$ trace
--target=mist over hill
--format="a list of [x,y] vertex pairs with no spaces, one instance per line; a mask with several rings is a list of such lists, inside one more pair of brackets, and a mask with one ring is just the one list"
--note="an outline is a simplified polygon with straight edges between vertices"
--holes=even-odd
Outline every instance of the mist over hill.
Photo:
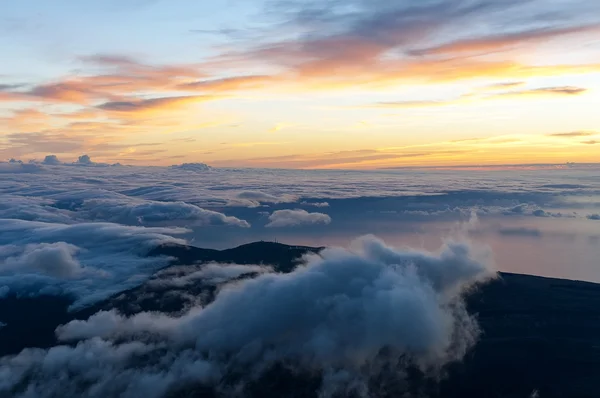
[[1,391],[12,396],[52,396],[80,394],[87,396],[133,396],[180,397],[205,396],[291,397],[344,396],[390,397],[399,395],[419,397],[529,397],[536,393],[543,397],[593,397],[599,392],[593,376],[600,368],[600,358],[595,351],[600,316],[600,288],[596,284],[502,273],[495,278],[493,269],[485,268],[485,257],[460,243],[449,245],[438,254],[395,250],[372,238],[365,238],[349,250],[292,246],[261,241],[222,251],[172,244],[159,245],[148,256],[169,256],[171,263],[138,286],[81,309],[69,309],[75,298],[66,296],[19,297],[9,294],[0,300],[0,317],[6,325],[0,330]]

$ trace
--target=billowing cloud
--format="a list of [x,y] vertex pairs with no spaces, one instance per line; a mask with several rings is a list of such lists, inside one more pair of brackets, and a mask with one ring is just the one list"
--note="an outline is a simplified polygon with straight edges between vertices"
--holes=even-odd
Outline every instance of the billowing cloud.
[[269,228],[289,227],[307,225],[321,224],[326,225],[331,223],[331,217],[326,214],[314,212],[315,213],[310,213],[305,210],[299,209],[291,210],[278,210],[272,213],[269,217],[269,223],[265,226]]
[[95,164],[88,155],[81,155],[75,163],[79,165],[90,166],[88,165],[93,165]]
[[0,256],[6,257],[0,264],[0,270],[4,275],[8,272],[17,274],[20,273],[38,273],[56,278],[66,279],[77,277],[84,269],[75,257],[75,254],[79,251],[79,247],[61,242],[54,243],[45,243],[26,245],[22,251],[15,247],[7,246],[0,247]]
[[86,305],[133,286],[168,263],[168,259],[149,258],[145,255],[153,248],[164,243],[186,243],[172,236],[188,232],[180,228],[154,228],[132,227],[108,223],[80,223],[71,225],[55,223],[47,223],[4,218],[0,223],[0,286],[9,286],[10,292],[19,295],[58,294],[73,295],[77,300],[76,305]]
[[[282,361],[298,371],[318,372],[324,376],[319,391],[325,397],[347,393],[346,388],[358,387],[368,395],[370,378],[378,374],[376,363],[398,367],[395,377],[402,378],[402,370],[415,365],[428,374],[436,374],[448,362],[460,360],[476,341],[479,331],[476,320],[466,312],[463,295],[495,275],[488,253],[465,243],[448,243],[437,253],[397,250],[372,237],[366,237],[353,244],[351,250],[335,248],[306,259],[306,264],[289,274],[264,274],[222,289],[213,302],[204,307],[195,307],[179,318],[153,313],[139,313],[128,318],[115,312],[100,312],[86,320],[73,321],[57,329],[58,338],[68,341],[80,341],[76,345],[55,347],[48,350],[28,349],[16,356],[0,358],[0,391],[16,397],[67,395],[85,392],[90,396],[137,396],[141,393],[150,398],[163,397],[182,389],[205,386],[225,395],[233,393],[231,385],[221,381],[232,377],[243,394],[244,382],[258,378],[273,365]],[[60,375],[69,368],[69,383],[62,382]],[[143,363],[134,359],[144,357]]]
[[57,165],[62,164],[56,155],[47,155],[42,163],[44,164],[51,165]]

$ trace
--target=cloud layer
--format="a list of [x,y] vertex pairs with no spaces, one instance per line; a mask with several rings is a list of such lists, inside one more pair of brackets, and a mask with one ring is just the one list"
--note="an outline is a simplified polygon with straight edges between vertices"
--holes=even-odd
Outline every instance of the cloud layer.
[[138,284],[159,269],[169,263],[167,258],[147,258],[148,252],[159,244],[176,243],[185,244],[184,240],[172,237],[188,231],[180,228],[154,228],[132,227],[109,223],[89,223],[65,224],[38,222],[13,219],[2,219],[0,223],[0,286],[8,288],[8,292],[21,296],[48,294],[74,296],[76,306],[87,305]]

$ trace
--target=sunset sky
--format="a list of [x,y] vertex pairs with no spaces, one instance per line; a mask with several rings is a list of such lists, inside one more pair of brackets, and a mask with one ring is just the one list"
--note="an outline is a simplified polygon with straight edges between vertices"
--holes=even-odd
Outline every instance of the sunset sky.
[[3,51],[0,67],[0,159],[43,160],[49,153],[68,163],[85,153],[98,162],[144,165],[169,165],[194,161],[226,167],[326,168],[378,168],[412,166],[479,165],[582,162],[600,162],[600,2],[592,0],[204,0],[22,0],[0,2],[0,46]]

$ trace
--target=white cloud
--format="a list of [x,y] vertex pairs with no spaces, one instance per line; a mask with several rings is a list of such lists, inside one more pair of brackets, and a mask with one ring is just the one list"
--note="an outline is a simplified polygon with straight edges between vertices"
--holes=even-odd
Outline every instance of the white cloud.
[[0,258],[5,257],[0,264],[0,271],[3,275],[8,272],[13,273],[38,273],[52,277],[66,279],[77,277],[85,270],[74,256],[79,251],[79,247],[63,242],[56,242],[54,243],[47,243],[29,244],[25,246],[23,250],[9,245],[5,246],[0,246]]
[[251,225],[246,221],[217,212],[203,209],[197,206],[181,202],[164,202],[139,200],[128,198],[122,199],[88,199],[83,202],[78,214],[90,220],[102,220],[131,225],[150,225],[162,223],[172,224],[184,221],[187,225],[227,225],[247,228]]
[[297,196],[288,194],[282,195],[275,195],[259,191],[244,191],[237,193],[234,197],[229,199],[229,205],[234,206],[257,207],[264,203],[272,204],[287,203],[292,203],[298,200]]
[[328,202],[310,202],[304,201],[300,203],[301,205],[317,207],[322,208],[330,207]]
[[185,164],[171,166],[171,168],[188,171],[196,172],[200,172],[209,171],[212,169],[209,165],[202,163],[183,163]]
[[331,217],[323,213],[310,213],[302,209],[288,210],[278,210],[272,213],[269,217],[270,222],[265,226],[271,228],[288,227],[306,225],[322,224],[326,225],[331,223]]
[[[121,396],[163,397],[174,386],[181,388],[195,382],[216,386],[223,395],[233,392],[219,382],[229,371],[248,381],[258,376],[276,361],[284,360],[290,367],[293,363],[306,370],[325,373],[322,395],[341,391],[335,381],[345,374],[365,388],[375,364],[385,364],[386,357],[395,362],[401,357],[428,372],[434,372],[447,362],[460,360],[477,339],[478,329],[475,318],[467,315],[462,297],[466,292],[495,275],[488,253],[464,243],[448,243],[437,253],[395,250],[374,237],[364,237],[349,249],[334,248],[306,258],[306,263],[290,274],[264,274],[222,289],[210,305],[194,308],[180,318],[153,313],[141,313],[127,318],[112,311],[98,313],[87,320],[70,322],[56,330],[62,340],[81,341],[75,346],[55,347],[49,350],[26,350],[16,356],[0,358],[0,393],[12,392],[13,397],[71,396],[75,390],[90,397]],[[17,392],[27,379],[27,392]],[[383,348],[388,350],[389,356],[380,356]],[[135,361],[142,355],[144,362]]]
[[0,286],[8,286],[11,292],[30,295],[45,294],[73,294],[77,299],[76,306],[89,304],[139,284],[169,262],[167,258],[150,258],[146,256],[147,252],[158,245],[168,243],[186,244],[184,240],[171,236],[188,232],[181,228],[150,228],[127,226],[108,223],[88,223],[70,224],[47,223],[8,219],[0,219]]

